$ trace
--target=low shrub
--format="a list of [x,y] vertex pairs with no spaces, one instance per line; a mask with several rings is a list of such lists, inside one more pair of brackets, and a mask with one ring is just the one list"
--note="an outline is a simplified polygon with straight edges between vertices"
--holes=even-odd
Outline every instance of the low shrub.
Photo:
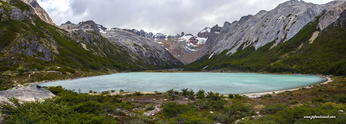
[[261,95],[260,98],[265,99],[273,98],[272,97],[272,95],[270,94],[264,94],[266,95]]
[[228,97],[229,99],[233,99],[234,97],[234,95],[233,94],[229,94]]
[[202,89],[200,89],[196,94],[197,98],[200,99],[204,99],[205,97],[205,91]]
[[133,95],[136,96],[141,96],[144,95],[140,92],[134,92]]
[[287,105],[285,104],[275,104],[273,105],[268,105],[261,109],[260,112],[264,114],[273,114],[279,111],[283,110],[287,108]]

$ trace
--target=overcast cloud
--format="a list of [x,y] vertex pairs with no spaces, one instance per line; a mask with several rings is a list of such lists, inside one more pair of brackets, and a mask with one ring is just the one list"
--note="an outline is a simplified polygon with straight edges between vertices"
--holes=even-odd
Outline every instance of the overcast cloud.
[[[142,29],[148,32],[171,34],[177,34],[181,32],[196,34],[205,27],[211,27],[217,24],[222,26],[225,21],[232,22],[241,18],[241,16],[250,14],[254,15],[261,10],[269,10],[274,9],[277,5],[286,1],[287,0],[38,0],[39,4],[45,9],[56,24],[59,25],[68,21],[75,23],[88,20],[93,20],[97,23],[109,28],[118,27],[116,28],[138,29]],[[319,4],[323,4],[332,0],[305,0],[303,1]]]

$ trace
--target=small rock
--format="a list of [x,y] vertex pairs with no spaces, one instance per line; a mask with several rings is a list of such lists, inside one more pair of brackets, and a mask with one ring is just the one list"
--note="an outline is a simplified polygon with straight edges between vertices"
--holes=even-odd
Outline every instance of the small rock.
[[209,112],[212,114],[215,112],[211,111]]

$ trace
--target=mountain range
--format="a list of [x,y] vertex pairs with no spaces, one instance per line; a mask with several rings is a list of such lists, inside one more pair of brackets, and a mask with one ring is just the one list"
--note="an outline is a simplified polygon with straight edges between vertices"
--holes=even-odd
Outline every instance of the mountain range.
[[295,0],[286,1],[270,11],[263,10],[254,15],[248,15],[241,17],[239,21],[225,22],[223,26],[215,25],[211,27],[206,27],[196,34],[182,32],[175,35],[168,35],[161,33],[154,34],[140,29],[131,29],[109,28],[90,20],[75,24],[69,21],[57,27],[44,9],[34,0],[0,0],[0,56],[1,88],[5,89],[14,83],[73,78],[117,72],[175,68],[184,68],[184,70],[205,71],[223,71],[287,73],[310,73],[341,75],[346,75],[345,36],[346,1],[333,1],[321,5]]

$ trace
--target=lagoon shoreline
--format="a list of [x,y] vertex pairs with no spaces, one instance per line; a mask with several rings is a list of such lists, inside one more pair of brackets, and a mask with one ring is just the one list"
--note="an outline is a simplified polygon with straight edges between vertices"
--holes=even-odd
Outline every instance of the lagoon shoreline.
[[315,85],[324,85],[329,83],[333,81],[333,79],[329,77],[318,76],[326,79],[327,79],[326,81],[319,83],[318,83],[311,85],[300,87],[288,89],[281,90],[271,91],[263,92],[251,93],[247,93],[241,94],[239,95],[244,95],[250,98],[257,98],[263,96],[261,95],[271,94],[275,94],[284,92],[289,91],[296,91],[303,88],[309,89],[313,87]]
[[[279,73],[253,73],[255,74],[263,74],[280,75],[300,75],[313,76],[320,77],[326,79],[325,81],[314,84],[309,85],[301,87],[292,88],[280,90],[270,91],[261,92],[245,93],[239,93],[239,95],[244,95],[250,98],[256,98],[262,96],[260,95],[270,94],[274,94],[283,92],[288,91],[293,91],[298,90],[302,88],[310,88],[314,85],[326,84],[333,81],[330,77],[331,76],[327,76],[312,74],[294,74],[290,73],[290,74]],[[52,81],[43,81],[39,82],[31,83],[30,84],[31,87],[37,85],[44,83],[50,82]],[[169,73],[196,73],[194,72],[176,71],[178,72],[166,72]],[[155,92],[147,91],[141,91],[141,93],[146,94],[152,94]],[[211,73],[235,73],[233,72],[215,72],[215,71]],[[68,80],[72,80],[79,79],[81,78],[77,78],[73,79],[65,79]],[[107,75],[120,74],[118,73],[114,73],[112,74],[105,74]],[[137,91],[127,91],[131,93],[135,92]],[[130,72],[119,72],[122,73],[132,73]],[[254,72],[241,72],[244,73],[252,73]],[[90,77],[98,77],[96,76],[87,76]],[[57,81],[65,81],[63,80],[54,80]],[[97,75],[100,76],[106,76],[104,75]],[[147,73],[149,72],[147,71],[143,71]],[[235,72],[238,73],[242,73],[240,72]],[[87,78],[85,77],[80,77],[83,78]],[[200,72],[198,73],[202,73],[204,72]],[[152,72],[155,73],[157,72]]]

